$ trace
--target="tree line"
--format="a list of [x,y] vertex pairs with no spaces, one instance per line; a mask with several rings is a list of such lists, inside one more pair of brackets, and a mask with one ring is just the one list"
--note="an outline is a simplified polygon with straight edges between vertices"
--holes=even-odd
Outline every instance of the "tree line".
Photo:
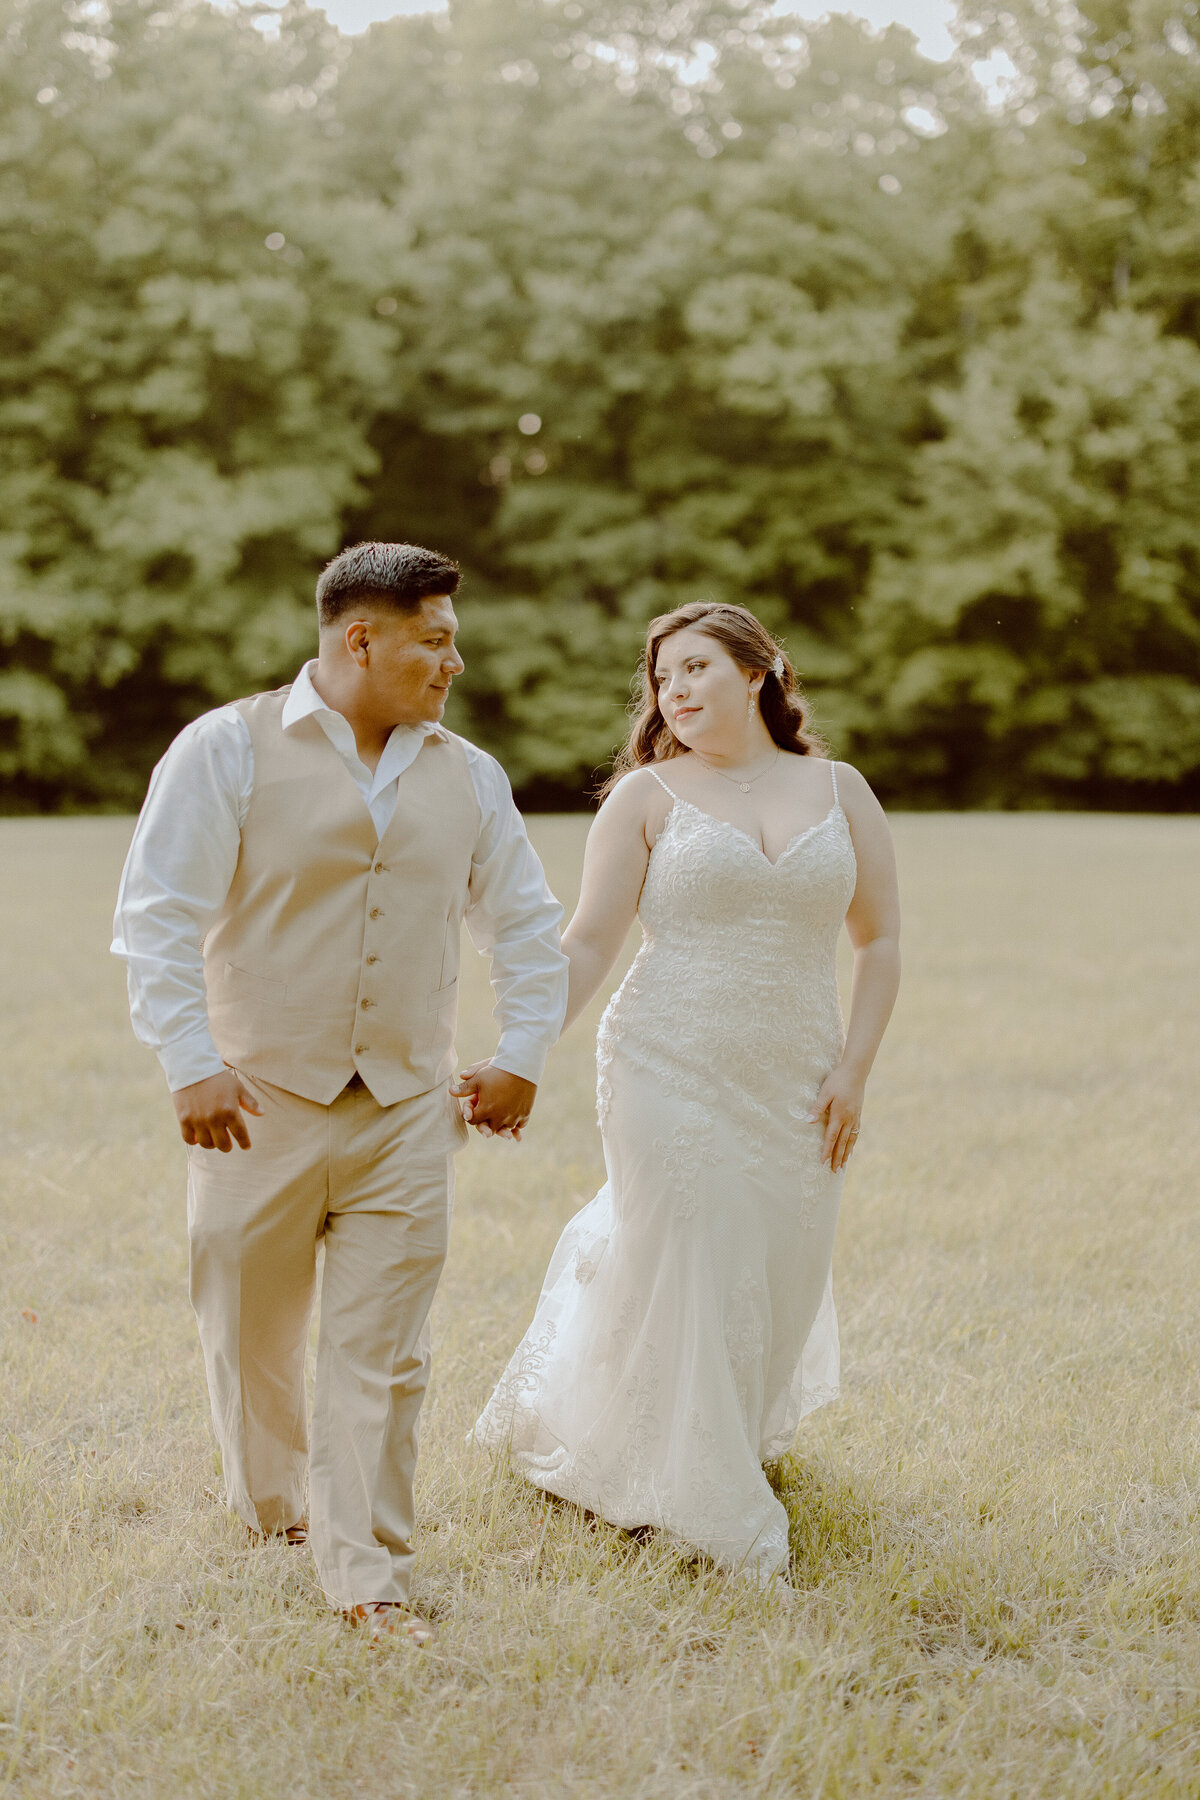
[[[449,13],[401,18],[347,40],[307,5],[214,7],[191,0],[0,0],[0,805],[13,812],[137,805],[151,764],[183,722],[224,699],[286,680],[312,648],[314,574],[341,545],[371,536],[425,541],[460,560],[463,653],[451,722],[500,756],[527,805],[577,806],[621,737],[631,674],[647,618],[696,597],[748,603],[788,645],[827,738],[895,804],[1190,809],[1200,804],[1200,21],[1195,0],[966,1],[960,54],[929,63],[899,27],[875,35],[841,17],[812,28],[752,0],[455,0]],[[1003,54],[1008,88],[989,99],[971,64]]]

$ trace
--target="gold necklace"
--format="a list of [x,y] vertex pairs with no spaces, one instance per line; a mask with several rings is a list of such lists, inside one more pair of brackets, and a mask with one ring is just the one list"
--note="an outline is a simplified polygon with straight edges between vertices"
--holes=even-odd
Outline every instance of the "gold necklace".
[[746,780],[727,774],[716,768],[703,757],[699,752],[693,751],[704,767],[708,768],[711,772],[739,787],[743,793],[749,793],[752,786],[773,769],[779,758],[780,750],[776,745],[772,762],[758,774]]

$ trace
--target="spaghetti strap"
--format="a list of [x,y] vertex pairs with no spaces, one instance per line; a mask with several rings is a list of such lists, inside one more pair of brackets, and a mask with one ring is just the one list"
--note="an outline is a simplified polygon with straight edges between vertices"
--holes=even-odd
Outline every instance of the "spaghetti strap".
[[833,802],[835,807],[840,805],[838,790],[836,770],[836,761],[831,760],[830,764],[833,794]]
[[648,771],[670,797],[674,800],[679,797],[669,787],[655,771],[652,767],[646,764]]

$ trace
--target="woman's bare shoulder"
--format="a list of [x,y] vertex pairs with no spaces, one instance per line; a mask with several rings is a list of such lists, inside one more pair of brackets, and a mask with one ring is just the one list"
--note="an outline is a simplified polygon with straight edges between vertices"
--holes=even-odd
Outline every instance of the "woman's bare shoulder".
[[870,791],[866,779],[855,765],[831,756],[822,758],[835,772],[839,785],[845,782],[859,791]]
[[643,764],[621,775],[602,803],[605,808],[617,805],[632,808],[644,805],[656,796],[666,797],[669,784],[659,772],[648,764]]
[[883,817],[883,809],[868,780],[855,765],[833,758],[826,758],[836,775],[838,798],[851,818]]
[[597,818],[609,821],[615,827],[641,827],[650,842],[657,836],[664,818],[672,803],[670,792],[648,765],[643,765],[622,775],[603,801]]

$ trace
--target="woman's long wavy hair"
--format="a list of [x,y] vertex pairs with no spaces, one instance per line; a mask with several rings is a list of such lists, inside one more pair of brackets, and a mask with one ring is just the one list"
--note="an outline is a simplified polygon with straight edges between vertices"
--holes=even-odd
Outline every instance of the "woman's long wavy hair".
[[[760,713],[773,740],[781,749],[797,755],[825,755],[827,745],[810,724],[807,704],[788,656],[752,612],[738,605],[702,602],[689,603],[654,619],[649,625],[644,654],[629,709],[632,719],[630,734],[615,759],[612,773],[604,784],[599,797],[604,798],[624,775],[639,767],[667,761],[687,750],[674,735],[659,706],[655,671],[661,644],[676,632],[692,626],[722,645],[747,676],[761,671],[766,675],[760,691]],[[776,676],[773,667],[777,655],[782,659],[782,673]]]

